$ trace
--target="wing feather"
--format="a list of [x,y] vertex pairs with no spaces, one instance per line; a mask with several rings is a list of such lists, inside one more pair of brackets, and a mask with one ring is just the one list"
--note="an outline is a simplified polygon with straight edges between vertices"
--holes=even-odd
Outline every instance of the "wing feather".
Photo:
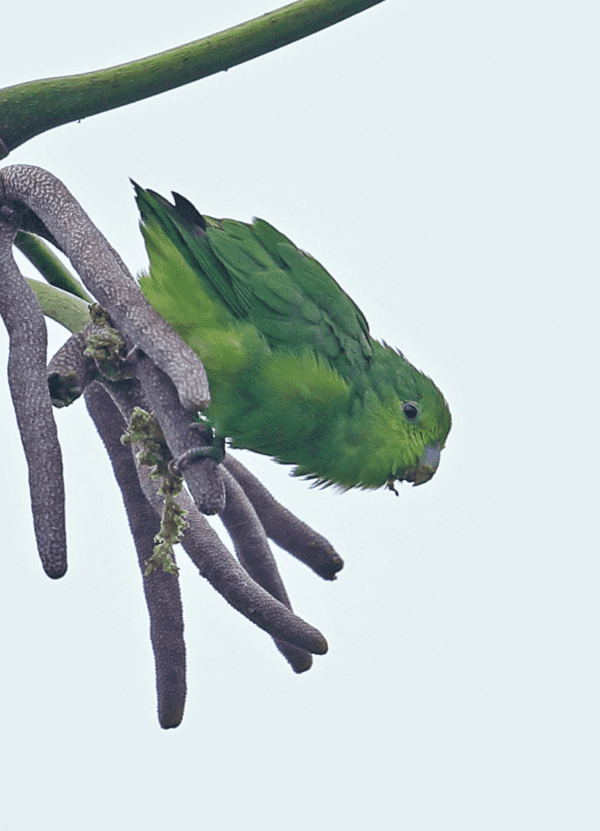
[[368,324],[362,312],[324,268],[312,257],[299,249],[285,236],[264,220],[256,219],[250,224],[228,219],[219,220],[201,215],[189,201],[176,193],[174,206],[154,191],[145,191],[134,183],[138,203],[144,224],[157,223],[181,252],[204,286],[208,285],[235,318],[252,323],[262,334],[272,349],[297,351],[309,347],[319,356],[325,358],[346,378],[354,370],[363,368],[372,355]]

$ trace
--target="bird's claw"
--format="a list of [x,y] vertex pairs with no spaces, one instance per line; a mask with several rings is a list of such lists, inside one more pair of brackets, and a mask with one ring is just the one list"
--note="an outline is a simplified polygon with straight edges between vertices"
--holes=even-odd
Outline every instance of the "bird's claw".
[[203,432],[210,431],[212,444],[202,447],[191,448],[170,461],[168,465],[169,472],[173,475],[181,477],[183,468],[202,459],[214,459],[219,465],[225,457],[225,439],[212,436],[212,430],[204,425],[198,424],[198,428],[203,428]]

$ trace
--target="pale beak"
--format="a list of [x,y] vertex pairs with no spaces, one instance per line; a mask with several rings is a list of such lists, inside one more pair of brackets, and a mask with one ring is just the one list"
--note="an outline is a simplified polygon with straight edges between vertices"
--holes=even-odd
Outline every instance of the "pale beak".
[[413,487],[422,484],[431,479],[439,466],[440,458],[440,446],[437,442],[434,444],[427,445],[419,459],[418,464],[414,472]]

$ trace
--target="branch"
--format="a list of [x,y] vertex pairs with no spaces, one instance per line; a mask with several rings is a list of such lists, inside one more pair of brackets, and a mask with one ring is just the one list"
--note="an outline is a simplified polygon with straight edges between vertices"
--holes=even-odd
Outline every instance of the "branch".
[[299,0],[270,13],[185,45],[133,62],[85,74],[38,80],[6,88],[0,94],[0,159],[29,139],[58,126],[141,100],[228,69],[322,30],[383,1],[381,0]]
[[80,283],[74,277],[42,239],[34,234],[18,230],[15,241],[16,246],[21,252],[37,269],[47,281],[51,285],[77,296],[89,303],[94,301]]
[[29,278],[25,279],[36,295],[44,314],[62,325],[73,333],[81,330],[90,322],[89,305],[71,293],[51,285]]

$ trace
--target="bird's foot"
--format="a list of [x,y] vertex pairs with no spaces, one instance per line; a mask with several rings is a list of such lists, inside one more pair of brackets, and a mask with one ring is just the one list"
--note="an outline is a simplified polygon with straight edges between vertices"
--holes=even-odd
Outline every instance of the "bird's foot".
[[199,430],[203,439],[208,443],[204,446],[191,448],[170,461],[168,466],[170,473],[177,476],[181,476],[181,472],[183,468],[202,459],[210,458],[215,460],[219,465],[225,457],[225,439],[221,437],[216,437],[213,430],[208,425],[201,422],[197,422],[192,426]]

